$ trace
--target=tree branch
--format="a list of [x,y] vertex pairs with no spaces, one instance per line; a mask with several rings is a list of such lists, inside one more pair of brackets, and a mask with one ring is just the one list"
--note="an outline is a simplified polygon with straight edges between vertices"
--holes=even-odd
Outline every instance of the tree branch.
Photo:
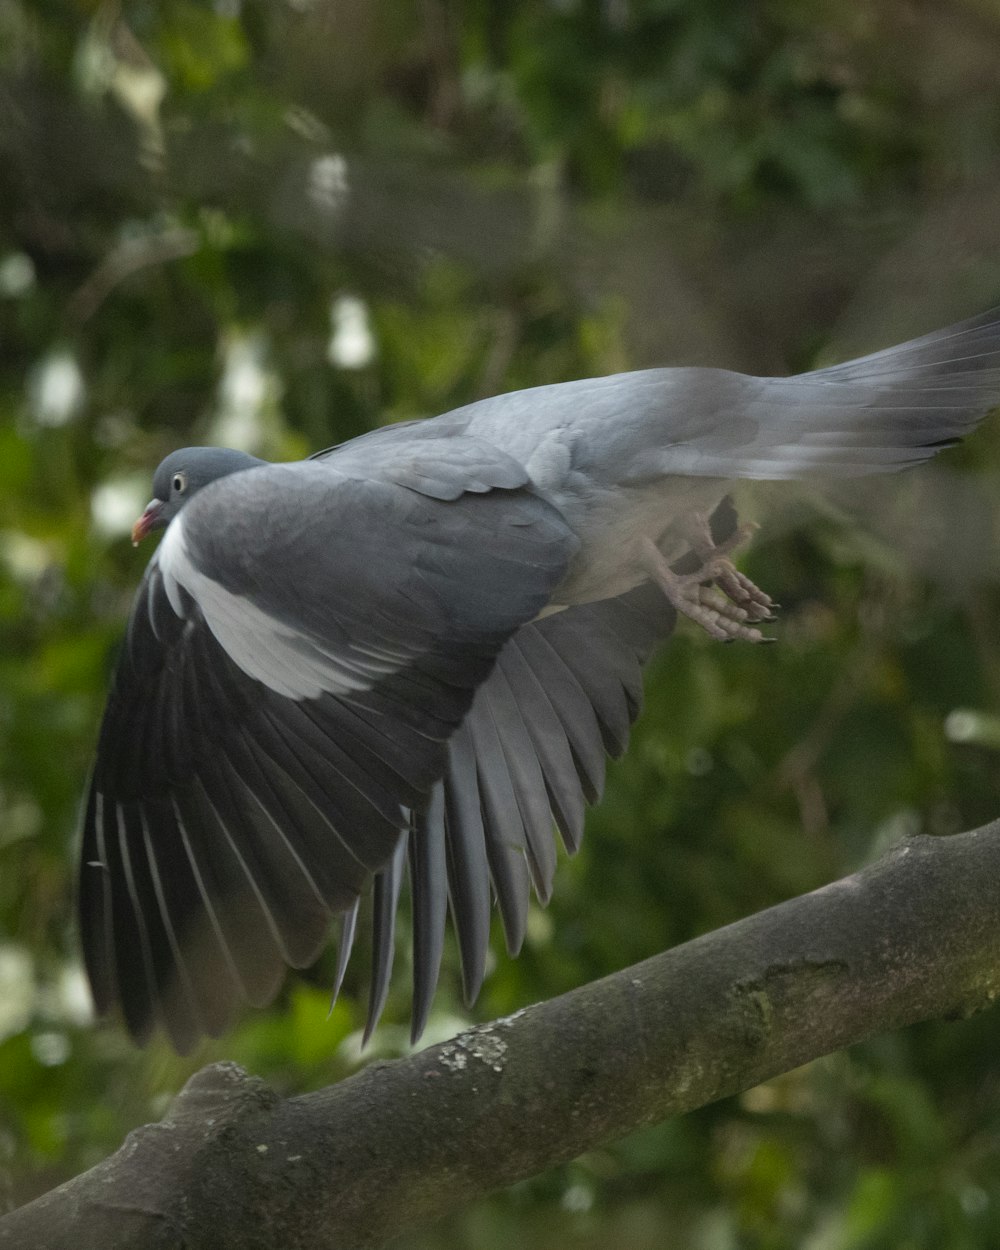
[[721,929],[594,983],[393,1063],[378,1063],[324,1091],[284,1100],[230,1063],[207,1067],[189,1081],[162,1124],[134,1131],[114,1157],[0,1221],[0,1246],[29,1250],[99,1246],[107,1250],[175,1248],[323,1250],[379,1246],[388,1238],[625,1133],[739,1091],[850,1043],[928,1018],[965,1016],[993,1002],[1000,990],[1000,821],[951,838],[914,838],[862,872]]

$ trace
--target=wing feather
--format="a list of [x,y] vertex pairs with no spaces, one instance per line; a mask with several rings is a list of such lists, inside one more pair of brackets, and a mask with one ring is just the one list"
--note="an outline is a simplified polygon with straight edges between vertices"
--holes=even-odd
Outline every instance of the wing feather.
[[490,914],[490,880],[484,829],[484,818],[473,746],[467,725],[463,725],[450,742],[448,769],[444,785],[445,841],[450,906],[460,949],[464,994],[467,1004],[476,998],[484,976],[489,940]]
[[371,979],[368,1008],[363,1041],[367,1043],[383,1011],[390,984],[395,948],[395,919],[406,858],[406,838],[401,836],[389,864],[375,875],[373,889]]
[[416,824],[408,840],[409,865],[413,906],[413,1004],[411,1020],[411,1040],[416,1041],[423,1032],[428,1016],[441,965],[448,900],[448,877],[446,851],[445,809],[443,787],[439,784],[434,789],[427,811]]
[[174,959],[200,1030],[213,1037],[223,1032],[239,998],[239,978],[228,957],[226,949],[206,907],[172,807],[162,801],[142,806],[145,851],[161,914]]

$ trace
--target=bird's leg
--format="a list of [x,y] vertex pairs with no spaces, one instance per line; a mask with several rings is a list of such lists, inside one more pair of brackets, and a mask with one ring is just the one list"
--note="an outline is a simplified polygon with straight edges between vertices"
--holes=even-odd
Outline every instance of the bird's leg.
[[703,560],[702,566],[691,573],[675,573],[656,545],[648,538],[643,540],[642,559],[645,569],[677,610],[698,624],[712,637],[726,642],[739,638],[754,643],[768,641],[753,623],[770,617],[772,600],[734,568],[726,553],[746,539],[749,533],[738,533],[717,547],[708,535],[711,550],[707,558],[696,552]]
[[750,620],[757,621],[770,619],[778,605],[748,577],[737,569],[728,557],[746,543],[758,529],[757,523],[749,522],[737,527],[727,539],[718,544],[714,543],[707,515],[695,511],[685,521],[682,532],[694,553],[702,562],[703,571],[711,570],[711,580],[736,604],[745,609]]

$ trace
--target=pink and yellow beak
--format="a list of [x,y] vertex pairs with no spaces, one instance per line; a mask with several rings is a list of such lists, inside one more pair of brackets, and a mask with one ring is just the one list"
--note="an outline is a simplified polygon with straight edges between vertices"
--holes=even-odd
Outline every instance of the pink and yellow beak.
[[147,505],[142,514],[136,521],[131,531],[132,545],[136,546],[153,530],[162,526],[161,516],[164,505],[160,500],[154,499]]

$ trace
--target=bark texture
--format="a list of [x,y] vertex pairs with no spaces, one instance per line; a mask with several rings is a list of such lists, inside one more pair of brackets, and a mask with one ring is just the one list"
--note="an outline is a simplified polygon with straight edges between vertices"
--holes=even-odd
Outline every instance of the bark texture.
[[163,1122],[135,1131],[116,1154],[77,1178],[0,1220],[0,1248],[66,1250],[202,1250],[349,1250],[379,1246],[394,1235],[625,1133],[739,1091],[866,1037],[930,1018],[965,1016],[992,1003],[1000,990],[1000,822],[950,838],[914,838],[860,873],[709,934],[568,994],[472,1030],[404,1060],[376,1064],[326,1090],[285,1100],[232,1064],[213,1064],[188,1081]]

